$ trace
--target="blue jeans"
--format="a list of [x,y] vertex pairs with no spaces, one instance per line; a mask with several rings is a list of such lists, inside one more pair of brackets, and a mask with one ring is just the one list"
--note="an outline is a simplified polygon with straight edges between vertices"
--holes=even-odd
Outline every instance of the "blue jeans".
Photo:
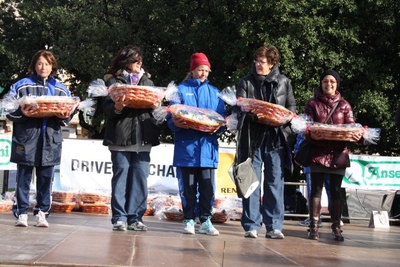
[[22,165],[18,164],[17,174],[16,179],[16,190],[14,199],[13,212],[14,216],[18,218],[19,215],[28,213],[29,205],[29,198],[30,186],[32,178],[33,168],[35,168],[36,180],[36,206],[34,207],[33,214],[36,215],[40,211],[47,213],[46,218],[49,215],[51,207],[51,201],[52,185],[54,173],[54,166],[30,166]]
[[150,153],[148,152],[141,152],[111,151],[113,175],[111,182],[112,193],[111,200],[112,217],[111,219],[112,225],[118,221],[122,221],[126,223],[131,224],[138,221],[142,221],[142,218],[147,208],[147,198],[148,194],[147,179],[149,175]]
[[[264,222],[267,231],[275,230],[282,230],[283,224],[285,207],[284,204],[284,164],[283,160],[285,151],[284,148],[272,149],[272,145],[268,144],[256,150],[253,160],[253,165],[259,181],[261,182],[261,175],[262,167],[264,167],[264,182],[253,193],[248,199],[242,198],[243,212],[241,220],[241,225],[245,231],[255,230],[259,230]],[[263,186],[263,198],[261,201],[261,186]]]

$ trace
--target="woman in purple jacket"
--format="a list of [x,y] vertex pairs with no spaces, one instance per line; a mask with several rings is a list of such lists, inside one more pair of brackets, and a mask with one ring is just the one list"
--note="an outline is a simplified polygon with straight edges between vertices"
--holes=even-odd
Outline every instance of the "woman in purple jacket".
[[[340,220],[342,211],[341,188],[342,179],[345,173],[346,168],[350,166],[349,152],[345,141],[312,140],[309,134],[305,134],[305,139],[313,143],[313,149],[311,153],[311,163],[310,167],[311,179],[311,198],[309,201],[309,215],[311,219],[309,229],[309,239],[318,240],[318,229],[317,225],[320,213],[321,205],[321,197],[325,175],[329,173],[330,179],[331,204],[330,211],[331,221],[333,222],[332,227],[333,238],[338,241],[343,241],[342,231],[340,225]],[[307,102],[305,108],[305,112],[313,122],[332,124],[346,124],[355,123],[351,106],[341,95],[338,91],[341,79],[338,73],[333,70],[325,70],[320,77],[320,84],[315,91],[314,97]],[[359,141],[363,136],[357,134],[353,136],[354,141]],[[333,108],[334,110],[330,118],[326,121]]]

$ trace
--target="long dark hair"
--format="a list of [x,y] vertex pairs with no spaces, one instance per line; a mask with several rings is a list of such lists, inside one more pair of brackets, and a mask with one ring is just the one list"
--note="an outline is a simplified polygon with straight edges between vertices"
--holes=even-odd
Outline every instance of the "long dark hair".
[[121,74],[124,70],[128,70],[130,64],[138,62],[142,62],[143,56],[142,52],[139,47],[131,45],[130,45],[123,47],[117,54],[112,61],[108,73],[117,76],[121,75]]

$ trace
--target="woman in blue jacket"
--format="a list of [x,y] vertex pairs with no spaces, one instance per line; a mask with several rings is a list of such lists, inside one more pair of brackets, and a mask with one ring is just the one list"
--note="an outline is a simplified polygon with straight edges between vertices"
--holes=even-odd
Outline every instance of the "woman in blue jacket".
[[[218,235],[219,233],[211,223],[212,211],[215,194],[214,182],[215,178],[215,170],[218,166],[218,146],[217,133],[223,132],[224,128],[220,128],[214,133],[207,133],[188,128],[184,121],[175,120],[170,116],[167,122],[170,129],[174,132],[175,140],[173,164],[177,169],[177,173],[184,217],[184,233],[189,234],[195,234],[195,211],[198,192],[199,194],[198,206],[200,223],[199,233],[210,235]],[[202,53],[194,53],[191,57],[190,72],[186,78],[178,87],[181,100],[179,103],[175,102],[171,102],[170,104],[180,104],[213,110],[225,117],[226,113],[225,104],[218,96],[219,90],[210,84],[209,85],[208,76],[210,72],[211,65],[206,55]]]
[[[12,145],[12,149],[10,161],[17,164],[16,189],[14,200],[13,213],[17,219],[15,225],[24,227],[28,226],[29,193],[33,170],[35,167],[36,179],[36,204],[32,213],[37,217],[36,227],[48,227],[49,225],[46,219],[49,215],[51,207],[51,198],[52,184],[54,172],[54,166],[60,164],[62,144],[62,140],[61,126],[66,126],[71,119],[70,112],[61,112],[56,116],[44,118],[38,118],[34,117],[38,111],[34,106],[26,105],[7,115],[8,119],[13,122]],[[57,72],[57,61],[51,52],[44,50],[39,50],[32,58],[28,69],[32,76],[22,79],[13,84],[8,96],[19,99],[25,96],[71,96],[70,91],[53,77]]]

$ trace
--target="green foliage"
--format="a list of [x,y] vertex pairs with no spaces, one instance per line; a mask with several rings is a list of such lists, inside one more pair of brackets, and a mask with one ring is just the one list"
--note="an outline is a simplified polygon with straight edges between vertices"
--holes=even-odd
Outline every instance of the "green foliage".
[[[166,1],[160,0],[132,1],[124,0],[104,1],[96,0],[14,1],[6,0],[0,4],[0,63],[0,84],[8,85],[25,76],[31,56],[39,49],[51,48],[59,62],[59,66],[72,75],[68,82],[73,93],[85,100],[87,86],[92,80],[103,77],[112,58],[118,50],[127,44],[136,44],[144,50],[144,66],[157,86],[165,86],[171,81],[180,82],[188,72],[190,55],[198,50],[206,53],[212,63],[211,83],[222,89],[237,84],[240,78],[249,73],[255,49],[264,44],[274,44],[281,52],[280,70],[291,79],[297,102],[297,112],[302,114],[306,101],[310,98],[319,82],[319,73],[328,68],[337,70],[342,78],[340,91],[353,107],[355,116],[358,122],[369,127],[382,129],[381,139],[378,145],[352,147],[354,153],[378,153],[382,155],[400,155],[400,138],[394,127],[394,114],[399,102],[400,48],[400,25],[399,20],[400,2],[391,0],[372,1],[350,0],[292,0],[270,1],[253,0],[245,1],[201,0],[188,1],[174,0]],[[92,123],[98,123],[93,129],[99,130],[104,119],[99,111]],[[163,141],[173,141],[171,132],[163,124]],[[230,142],[234,141],[234,136],[225,132],[219,139]]]

